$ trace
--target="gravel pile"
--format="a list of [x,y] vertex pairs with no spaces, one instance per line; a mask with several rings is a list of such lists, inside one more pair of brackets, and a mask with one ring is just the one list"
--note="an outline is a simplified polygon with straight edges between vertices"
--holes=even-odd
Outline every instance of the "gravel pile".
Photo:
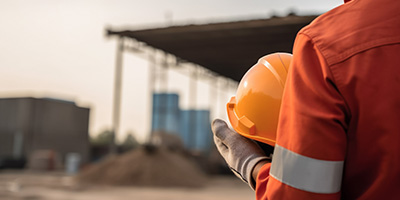
[[181,153],[176,151],[171,151],[164,148],[146,147],[148,148],[142,147],[118,156],[110,156],[106,158],[101,162],[94,164],[83,171],[77,176],[80,181],[88,183],[92,183],[112,185],[127,185],[144,186],[175,187],[200,187],[205,185],[206,181],[206,175],[188,158]]

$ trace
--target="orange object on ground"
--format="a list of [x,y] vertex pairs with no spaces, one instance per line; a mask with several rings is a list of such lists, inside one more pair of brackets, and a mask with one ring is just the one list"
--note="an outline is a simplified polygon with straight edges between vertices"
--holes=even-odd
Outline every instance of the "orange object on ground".
[[230,102],[227,105],[227,111],[230,122],[235,131],[245,137],[265,143],[274,147],[276,138],[276,132],[282,96],[288,69],[291,61],[292,55],[288,53],[273,53],[259,59],[258,63],[248,70],[240,82],[237,91],[236,96],[231,98]]
[[400,1],[379,0],[354,0],[325,13],[299,32],[294,45],[293,56],[283,96],[274,155],[271,165],[264,165],[258,174],[256,192],[257,199],[286,199],[320,199],[382,199],[389,200],[400,199],[400,124],[400,12]]

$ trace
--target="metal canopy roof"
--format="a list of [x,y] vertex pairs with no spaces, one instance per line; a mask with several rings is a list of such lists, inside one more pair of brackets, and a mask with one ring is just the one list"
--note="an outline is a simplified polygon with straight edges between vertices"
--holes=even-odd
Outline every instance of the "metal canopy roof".
[[244,74],[250,67],[256,63],[258,59],[264,55],[275,52],[291,52],[294,40],[297,33],[300,29],[311,22],[317,16],[298,16],[290,15],[286,17],[275,17],[267,19],[218,23],[199,25],[171,26],[171,27],[137,30],[125,30],[119,31],[107,30],[107,35],[116,35],[131,38],[174,55],[181,59],[200,65],[223,76],[239,81]]

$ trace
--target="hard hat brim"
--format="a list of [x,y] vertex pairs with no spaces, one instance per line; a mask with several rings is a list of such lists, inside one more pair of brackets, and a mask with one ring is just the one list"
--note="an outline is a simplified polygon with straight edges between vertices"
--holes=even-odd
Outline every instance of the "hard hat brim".
[[273,146],[275,146],[276,141],[274,140],[263,137],[258,136],[257,132],[257,128],[253,122],[245,116],[239,117],[238,116],[235,112],[236,101],[236,97],[231,97],[230,101],[227,104],[227,110],[228,118],[231,124],[233,129],[241,135],[247,138],[255,140]]

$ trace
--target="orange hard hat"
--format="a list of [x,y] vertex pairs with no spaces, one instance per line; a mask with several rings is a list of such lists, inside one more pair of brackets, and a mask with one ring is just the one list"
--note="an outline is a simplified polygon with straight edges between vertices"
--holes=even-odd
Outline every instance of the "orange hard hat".
[[227,105],[227,111],[229,120],[234,130],[243,136],[248,138],[274,146],[276,141],[276,133],[282,96],[288,70],[292,57],[292,55],[288,53],[274,53],[265,56],[259,59],[257,64],[250,68],[241,80],[237,90],[236,96],[232,97]]

